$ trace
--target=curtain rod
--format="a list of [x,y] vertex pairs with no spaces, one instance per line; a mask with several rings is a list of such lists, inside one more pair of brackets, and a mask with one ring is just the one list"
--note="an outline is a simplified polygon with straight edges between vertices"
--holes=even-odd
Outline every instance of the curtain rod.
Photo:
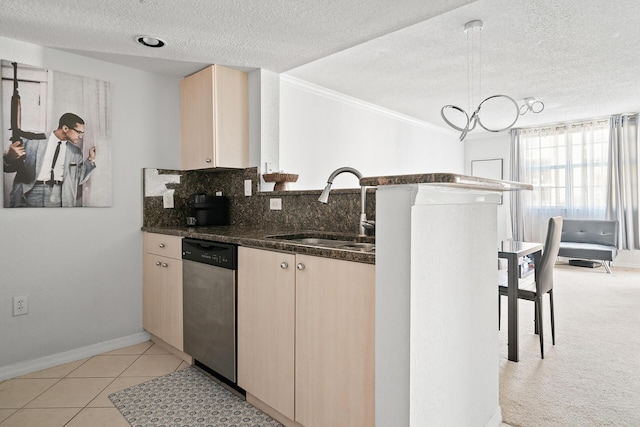
[[587,122],[591,122],[603,120],[608,121],[612,117],[627,115],[636,115],[640,113],[634,112],[627,112],[625,113],[613,114],[610,116],[604,116],[584,119],[572,121],[561,122],[557,122],[538,126],[525,127],[519,128],[511,128],[517,130],[526,131],[538,129],[542,129],[551,128],[555,126],[557,127],[574,125],[577,124],[583,124]]

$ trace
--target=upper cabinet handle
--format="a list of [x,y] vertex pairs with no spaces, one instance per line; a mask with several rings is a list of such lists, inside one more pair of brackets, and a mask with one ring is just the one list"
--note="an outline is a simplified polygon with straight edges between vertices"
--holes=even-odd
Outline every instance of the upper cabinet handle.
[[298,263],[296,267],[299,270],[304,270],[305,266],[303,263]]
[[212,160],[208,158],[204,161],[207,163],[211,163],[212,161]]
[[283,269],[287,269],[288,267],[288,263],[285,261],[283,261],[280,265],[281,268]]
[[167,263],[162,263],[162,267],[166,267],[164,268],[168,267],[168,264]]
[[164,243],[160,243],[159,246],[160,248],[164,248],[165,246],[165,244]]

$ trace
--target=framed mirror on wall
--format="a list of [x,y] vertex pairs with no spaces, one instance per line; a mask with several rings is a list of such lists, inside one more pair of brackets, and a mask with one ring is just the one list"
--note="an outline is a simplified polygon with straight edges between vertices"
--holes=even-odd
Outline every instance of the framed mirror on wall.
[[[501,180],[503,179],[503,159],[494,159],[472,160],[471,163],[471,175],[477,177]],[[503,198],[501,193],[499,205],[503,203]]]

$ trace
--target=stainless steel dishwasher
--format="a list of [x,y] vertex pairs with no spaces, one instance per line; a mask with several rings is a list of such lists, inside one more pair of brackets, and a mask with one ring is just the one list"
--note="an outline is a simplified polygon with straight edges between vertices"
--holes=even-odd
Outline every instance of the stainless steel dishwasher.
[[236,336],[237,312],[237,282],[236,278],[237,262],[237,245],[185,238],[182,242],[183,274],[183,308],[184,352],[191,356],[198,362],[233,384],[237,384],[237,340]]

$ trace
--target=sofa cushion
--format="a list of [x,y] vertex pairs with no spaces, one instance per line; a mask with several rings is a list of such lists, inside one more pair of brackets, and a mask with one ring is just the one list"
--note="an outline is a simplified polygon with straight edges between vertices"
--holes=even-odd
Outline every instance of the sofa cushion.
[[617,253],[617,249],[613,246],[590,243],[568,242],[561,242],[558,254],[560,256],[570,258],[575,258],[595,260],[613,261]]
[[617,221],[611,220],[568,219],[564,219],[561,240],[563,242],[589,243],[617,247]]

